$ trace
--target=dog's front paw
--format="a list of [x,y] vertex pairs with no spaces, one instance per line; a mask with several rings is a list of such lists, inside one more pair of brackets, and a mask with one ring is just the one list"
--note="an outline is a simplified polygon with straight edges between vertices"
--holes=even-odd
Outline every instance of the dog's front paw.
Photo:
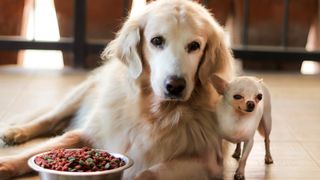
[[265,164],[272,164],[273,163],[273,159],[272,159],[271,155],[266,155],[265,158]]
[[245,178],[244,174],[237,171],[234,176],[234,180],[245,180]]
[[158,179],[155,173],[149,170],[144,170],[146,171],[143,171],[137,175],[134,179],[135,180],[156,180]]
[[18,175],[17,172],[18,171],[15,167],[13,163],[10,163],[13,161],[9,158],[10,159],[6,158],[0,158],[0,179],[2,180],[11,179],[13,177]]
[[5,130],[1,138],[6,144],[10,145],[22,143],[28,140],[29,138],[29,136],[20,128],[10,128],[6,130]]

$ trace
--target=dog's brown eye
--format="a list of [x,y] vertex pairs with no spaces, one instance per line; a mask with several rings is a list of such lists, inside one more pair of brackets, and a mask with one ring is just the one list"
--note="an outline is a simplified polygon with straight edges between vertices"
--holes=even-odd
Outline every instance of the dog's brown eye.
[[190,53],[199,49],[200,49],[200,44],[198,42],[194,41],[192,41],[192,42],[188,44],[187,49],[188,53]]
[[237,100],[239,100],[243,98],[242,96],[237,94],[238,95],[234,95],[233,98]]
[[162,36],[158,36],[156,37],[155,37],[151,39],[151,43],[156,47],[161,48],[163,48],[163,46],[165,42],[164,38]]
[[259,101],[262,100],[263,95],[262,94],[258,94],[256,97]]

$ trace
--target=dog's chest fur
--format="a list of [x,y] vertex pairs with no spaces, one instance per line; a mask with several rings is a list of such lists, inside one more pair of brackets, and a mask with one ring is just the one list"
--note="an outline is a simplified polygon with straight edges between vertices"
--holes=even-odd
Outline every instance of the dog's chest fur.
[[[146,136],[149,143],[144,153],[144,158],[148,161],[144,162],[149,165],[153,165],[157,163],[173,159],[178,157],[189,156],[198,156],[205,151],[216,146],[217,145],[216,122],[213,113],[208,109],[203,108],[202,106],[209,106],[210,95],[204,98],[192,96],[187,102],[162,102],[154,97],[151,91],[141,91],[140,105],[140,111],[141,113],[139,118],[143,118],[142,121],[137,119],[140,123],[139,131],[143,126],[145,130],[144,134],[139,133],[139,135]],[[134,144],[139,144],[139,138],[135,138],[136,142],[131,142]],[[196,98],[199,103],[198,104],[193,102]],[[204,89],[201,90],[197,89],[197,91],[203,91]],[[145,87],[140,88],[145,90]]]
[[254,135],[254,134],[257,129],[263,113],[263,108],[262,103],[260,103],[254,112],[246,114],[239,115],[234,109],[234,108],[227,104],[222,101],[218,103],[217,108],[217,116],[219,127],[219,131],[222,137],[225,139],[234,143],[237,143],[251,139]]
[[[97,95],[96,100],[101,98],[104,100],[93,103],[90,111],[88,111],[87,116],[94,116],[90,122],[83,122],[85,131],[95,147],[106,149],[107,151],[124,153],[130,156],[135,162],[134,166],[127,171],[125,176],[131,178],[136,173],[153,165],[176,158],[187,156],[199,156],[204,152],[217,147],[218,145],[216,122],[210,108],[206,110],[203,106],[208,107],[209,95],[200,99],[196,97],[198,104],[189,102],[178,104],[161,104],[150,95],[150,91],[145,91],[141,92],[137,86],[128,84],[127,77],[118,77],[118,79],[105,79],[109,82],[105,87],[96,90]],[[113,73],[123,67],[117,63],[111,63],[105,73]],[[114,77],[107,74],[103,77]]]

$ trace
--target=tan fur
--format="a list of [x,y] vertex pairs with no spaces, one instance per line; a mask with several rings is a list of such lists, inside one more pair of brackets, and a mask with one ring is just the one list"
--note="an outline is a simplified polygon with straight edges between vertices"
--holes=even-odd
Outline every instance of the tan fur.
[[[32,127],[37,127],[31,133],[29,128],[21,128],[28,137],[20,140],[16,133],[7,133],[2,137],[7,143],[22,142],[39,135],[49,133],[52,129],[46,125],[42,127],[37,123],[58,125],[64,117],[75,113],[76,117],[72,121],[67,133],[48,142],[40,145],[42,148],[28,150],[22,157],[16,155],[13,160],[0,158],[0,177],[10,177],[28,172],[31,169],[25,166],[16,174],[16,168],[8,168],[8,164],[18,167],[18,163],[24,163],[31,155],[57,147],[79,147],[84,144],[114,152],[125,153],[134,160],[134,165],[124,173],[124,179],[144,179],[148,178],[163,179],[209,179],[215,177],[221,177],[222,171],[221,139],[219,138],[215,116],[215,110],[218,94],[208,81],[210,74],[217,73],[227,80],[233,76],[232,67],[232,57],[224,42],[223,30],[206,9],[194,2],[183,0],[162,0],[149,4],[140,14],[129,17],[115,39],[110,43],[102,54],[102,58],[106,61],[104,65],[92,73],[90,77],[55,109],[39,120],[30,123]],[[185,73],[194,73],[193,77],[188,79],[190,94],[179,100],[166,100],[156,95],[152,83],[152,73],[157,66],[151,66],[152,54],[150,47],[146,25],[151,22],[158,23],[167,28],[163,30],[174,38],[181,36],[178,40],[186,38],[171,31],[178,29],[176,25],[168,23],[175,18],[177,23],[181,23],[193,33],[187,34],[187,38],[196,36],[201,43],[201,48],[192,54],[185,53],[185,44],[178,42],[173,42],[173,49],[166,50],[178,57],[173,59],[186,63],[188,59],[199,61],[196,65],[193,61]],[[179,62],[175,65],[179,68],[185,64]],[[179,45],[181,49],[175,49]]]

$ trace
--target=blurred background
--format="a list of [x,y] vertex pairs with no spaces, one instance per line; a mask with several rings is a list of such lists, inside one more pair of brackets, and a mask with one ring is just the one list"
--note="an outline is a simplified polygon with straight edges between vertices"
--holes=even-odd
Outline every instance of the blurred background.
[[[272,97],[272,106],[273,128],[271,134],[271,151],[275,164],[271,165],[264,165],[264,140],[259,136],[255,136],[255,143],[247,163],[246,172],[246,179],[320,179],[320,68],[319,64],[320,56],[320,0],[198,0],[206,7],[210,9],[216,19],[224,26],[227,33],[227,40],[234,53],[239,74],[256,76],[263,79],[269,87]],[[66,94],[80,83],[87,77],[89,70],[101,65],[100,54],[109,41],[114,38],[115,33],[121,26],[132,6],[132,11],[138,11],[146,0],[99,0],[0,0],[0,131],[13,124],[20,124],[32,120],[36,116],[29,116],[29,112],[46,112],[60,102]],[[35,139],[25,144],[13,146],[6,146],[0,141],[0,156],[14,155],[47,139],[47,137]],[[232,179],[238,162],[231,157],[233,148],[230,148],[230,156],[226,157],[224,179]],[[40,178],[35,174],[30,174],[19,178],[25,180],[35,180]]]
[[[66,66],[72,67],[93,68],[100,65],[99,55],[107,43],[113,38],[115,33],[121,26],[133,3],[137,10],[144,0],[99,0],[0,0],[0,65],[15,65],[27,68],[60,69]],[[317,50],[319,46],[319,0],[197,0],[213,12],[215,17],[225,28],[228,33],[228,41],[233,50],[240,68],[251,70],[292,71],[306,74],[316,74],[320,72],[319,64],[320,54]]]

